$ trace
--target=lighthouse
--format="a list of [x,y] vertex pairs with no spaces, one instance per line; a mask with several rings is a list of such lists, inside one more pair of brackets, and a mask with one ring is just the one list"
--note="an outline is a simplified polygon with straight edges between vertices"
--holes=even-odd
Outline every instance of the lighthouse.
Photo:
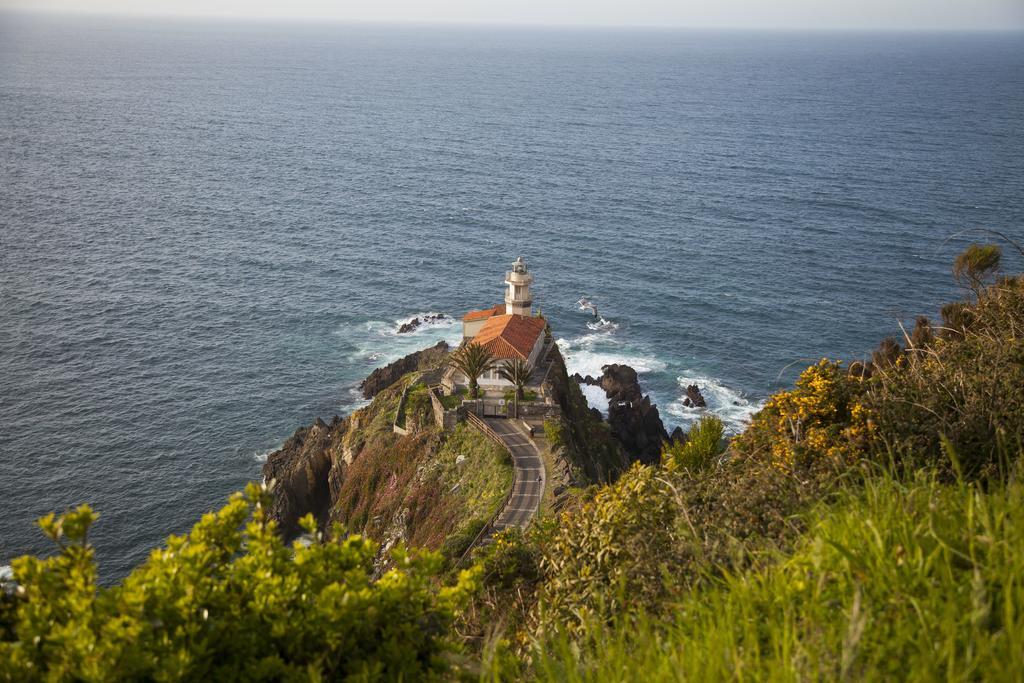
[[532,297],[530,289],[533,279],[522,256],[519,256],[512,265],[512,269],[506,273],[505,283],[507,287],[505,298],[505,314],[532,315]]

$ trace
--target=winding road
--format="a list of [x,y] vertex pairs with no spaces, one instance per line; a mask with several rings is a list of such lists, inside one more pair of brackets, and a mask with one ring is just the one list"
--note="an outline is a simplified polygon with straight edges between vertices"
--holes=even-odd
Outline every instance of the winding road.
[[546,477],[543,461],[537,447],[530,438],[526,428],[519,420],[499,418],[487,418],[483,421],[500,437],[512,454],[515,473],[513,489],[510,498],[494,522],[494,532],[498,532],[513,526],[524,528],[528,526],[539,509],[543,495]]

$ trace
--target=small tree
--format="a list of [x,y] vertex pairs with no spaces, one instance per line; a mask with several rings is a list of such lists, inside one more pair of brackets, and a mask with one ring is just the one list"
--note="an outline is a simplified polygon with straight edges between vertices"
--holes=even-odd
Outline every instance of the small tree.
[[960,254],[956,257],[953,267],[953,274],[957,281],[971,289],[977,296],[984,286],[987,279],[997,273],[1000,265],[1001,257],[1001,248],[994,244],[981,244],[972,243]]
[[520,400],[524,399],[524,389],[526,385],[530,380],[533,374],[533,369],[526,361],[518,359],[505,361],[499,371],[500,376],[513,384],[516,392],[516,397]]
[[477,398],[479,391],[478,378],[494,367],[494,360],[490,352],[482,346],[474,342],[470,342],[454,352],[450,360],[450,365],[468,377],[471,398]]
[[673,442],[665,445],[662,450],[662,462],[671,469],[688,469],[694,472],[707,469],[723,451],[724,424],[718,417],[711,415],[704,415],[690,430],[685,440]]

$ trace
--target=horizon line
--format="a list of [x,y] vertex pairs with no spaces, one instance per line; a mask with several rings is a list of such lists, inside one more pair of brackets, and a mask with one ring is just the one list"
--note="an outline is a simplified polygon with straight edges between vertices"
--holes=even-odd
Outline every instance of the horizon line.
[[1012,27],[978,26],[958,27],[839,25],[779,25],[757,26],[750,25],[655,23],[545,22],[511,21],[349,18],[327,15],[254,15],[225,13],[215,14],[160,12],[147,11],[125,12],[100,10],[5,7],[0,4],[0,13],[67,18],[177,20],[195,22],[241,22],[259,24],[281,24],[288,25],[322,23],[357,26],[414,26],[436,28],[474,28],[545,29],[672,31],[729,31],[771,33],[953,33],[1024,33],[1024,25]]

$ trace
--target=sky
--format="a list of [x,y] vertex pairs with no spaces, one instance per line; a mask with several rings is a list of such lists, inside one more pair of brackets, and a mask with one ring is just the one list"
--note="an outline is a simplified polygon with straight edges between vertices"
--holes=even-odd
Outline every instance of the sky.
[[83,13],[270,18],[281,19],[328,19],[346,21],[381,21],[608,26],[658,26],[789,29],[921,29],[925,30],[1024,29],[1024,0],[439,0],[0,0],[0,9]]

